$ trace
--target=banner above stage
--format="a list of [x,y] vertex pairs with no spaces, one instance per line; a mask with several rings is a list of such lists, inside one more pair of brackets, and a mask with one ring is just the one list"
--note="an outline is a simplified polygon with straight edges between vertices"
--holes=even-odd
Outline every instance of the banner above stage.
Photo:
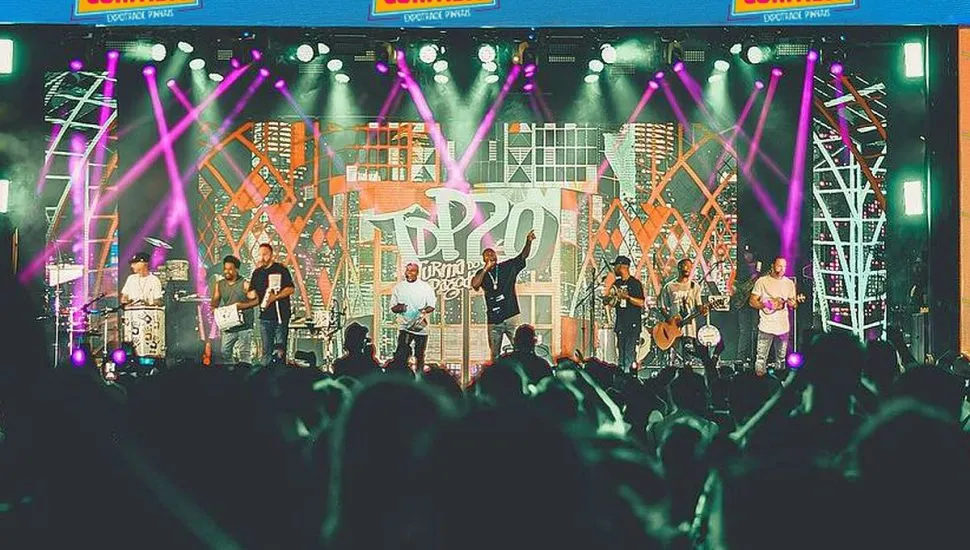
[[338,2],[303,0],[0,0],[0,23],[107,25],[112,26],[179,26],[408,27],[518,28],[529,27],[622,27],[836,25],[949,25],[970,23],[970,2],[963,0],[697,0],[687,2],[668,0],[629,0],[614,2],[595,0],[348,0]]

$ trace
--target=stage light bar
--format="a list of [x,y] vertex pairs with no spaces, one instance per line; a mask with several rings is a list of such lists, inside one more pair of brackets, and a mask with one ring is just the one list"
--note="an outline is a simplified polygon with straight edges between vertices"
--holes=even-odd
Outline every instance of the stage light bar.
[[434,62],[433,68],[436,73],[443,73],[448,69],[449,65],[446,60],[441,59]]
[[604,63],[598,59],[594,59],[589,62],[588,66],[590,71],[597,73],[601,72],[605,67]]
[[906,216],[918,216],[924,213],[923,197],[922,182],[918,180],[905,181],[903,185],[904,201],[904,208]]
[[904,56],[905,76],[908,78],[920,78],[924,77],[923,44],[920,42],[909,42],[904,45]]
[[189,62],[189,68],[193,70],[201,70],[205,68],[206,64],[205,60],[201,58],[195,58]]
[[344,84],[349,83],[350,79],[351,80],[349,75],[343,73],[339,73],[334,76],[334,79],[339,83]]
[[343,66],[343,62],[339,59],[332,59],[327,62],[327,69],[332,72],[336,72],[341,70]]
[[494,46],[487,44],[480,46],[478,53],[478,58],[483,64],[494,63],[497,57],[497,52]]
[[729,61],[717,59],[719,60],[715,60],[713,65],[715,70],[721,72],[727,72],[730,67]]
[[14,43],[12,39],[0,39],[0,74],[11,74],[13,70]]
[[167,48],[164,44],[156,43],[151,48],[151,58],[153,61],[160,62],[164,60],[167,56]]
[[177,48],[184,53],[189,54],[194,53],[194,46],[186,41],[179,41],[177,44]]
[[6,179],[0,179],[0,213],[8,213],[9,207],[9,191],[10,181]]
[[313,59],[315,54],[314,49],[311,45],[307,44],[301,44],[296,50],[296,58],[300,61],[304,63],[309,63]]
[[589,84],[592,84],[598,82],[599,78],[598,74],[592,73],[594,74],[589,74],[585,76],[584,81]]
[[617,52],[614,46],[608,43],[602,45],[600,53],[602,59],[604,63],[608,64],[612,64],[616,62],[617,56]]

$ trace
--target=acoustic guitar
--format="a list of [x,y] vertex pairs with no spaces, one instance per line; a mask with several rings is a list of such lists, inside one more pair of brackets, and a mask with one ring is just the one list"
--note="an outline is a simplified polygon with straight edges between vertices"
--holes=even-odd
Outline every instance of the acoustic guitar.
[[675,316],[668,321],[661,322],[654,326],[652,330],[653,340],[656,347],[663,351],[669,350],[682,335],[682,328],[698,316],[705,315],[709,309],[709,305],[705,304],[695,309],[692,313],[682,318],[679,316]]

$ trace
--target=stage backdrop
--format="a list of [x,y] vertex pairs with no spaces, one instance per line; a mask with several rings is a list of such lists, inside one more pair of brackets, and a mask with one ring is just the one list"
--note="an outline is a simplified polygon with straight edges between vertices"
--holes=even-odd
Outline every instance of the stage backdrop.
[[[554,356],[589,349],[588,311],[582,300],[592,281],[611,282],[603,263],[622,253],[634,259],[634,272],[644,281],[651,305],[680,258],[695,258],[710,294],[727,295],[732,291],[737,237],[737,182],[734,156],[725,154],[720,137],[701,125],[684,127],[676,123],[640,123],[609,127],[564,123],[549,124],[497,123],[466,171],[471,186],[447,181],[444,163],[423,121],[341,126],[324,120],[247,121],[204,156],[196,188],[195,220],[204,262],[218,269],[222,256],[232,253],[242,257],[248,274],[259,243],[271,242],[296,279],[295,315],[321,318],[321,313],[336,307],[373,330],[380,355],[390,355],[397,336],[388,298],[407,261],[419,261],[422,276],[436,288],[440,303],[433,316],[428,360],[455,369],[484,360],[488,354],[482,294],[468,290],[471,277],[481,265],[481,250],[493,246],[502,260],[519,253],[531,228],[538,236],[520,281],[519,294],[523,322],[532,323]],[[594,309],[598,329],[604,324],[601,308]]]

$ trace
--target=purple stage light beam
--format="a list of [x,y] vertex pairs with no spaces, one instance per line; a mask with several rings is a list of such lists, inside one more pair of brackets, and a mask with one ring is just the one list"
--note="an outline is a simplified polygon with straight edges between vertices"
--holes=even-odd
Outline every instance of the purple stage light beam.
[[785,223],[782,234],[782,255],[791,265],[798,256],[798,238],[805,179],[805,165],[808,148],[812,107],[814,74],[818,53],[813,50],[807,54],[795,148],[792,167],[792,174],[790,180]]
[[[749,95],[740,115],[733,126],[727,142],[733,147],[740,128],[745,124],[755,101],[760,91],[755,87]],[[715,189],[717,184],[716,180],[720,166],[727,161],[729,154],[728,146],[725,146],[714,166],[709,177],[708,184],[708,189]]]
[[[847,162],[852,153],[852,145],[849,130],[848,121],[846,117],[846,103],[842,102],[837,105],[837,111],[840,137],[845,147],[843,154],[843,162]],[[843,80],[845,78],[841,71],[838,73],[833,72],[834,78],[834,83],[838,96],[841,97],[845,94]]]
[[[159,143],[149,149],[117,182],[114,189],[102,198],[101,205],[110,204],[136,180],[162,154],[162,147]],[[194,120],[198,119],[200,113],[219,97],[243,75],[249,69],[248,65],[236,71],[232,71],[200,105],[189,114],[181,119],[170,131],[171,136],[176,139],[186,131]],[[19,278],[22,283],[26,283],[36,276],[43,269],[46,262],[55,249],[55,243],[47,246],[29,262],[21,272]],[[82,229],[83,220],[76,220],[72,225],[62,232],[60,236],[53,241],[62,241],[70,239]],[[91,214],[97,215],[98,211]]]
[[111,109],[109,103],[114,99],[119,52],[115,50],[107,52],[106,72],[103,84],[103,94],[102,103],[99,113],[99,132],[96,138],[93,180],[96,184],[98,190],[92,203],[92,210],[97,211],[100,200],[101,182],[103,175],[103,167],[107,150],[110,128],[117,111]]
[[750,171],[753,164],[755,155],[760,151],[760,143],[766,123],[768,114],[774,98],[780,77],[780,74],[776,74],[773,70],[769,83],[764,102],[759,117],[753,138],[749,144],[748,156],[744,161],[744,172]]
[[498,112],[506,97],[521,73],[521,65],[514,65],[508,75],[498,96],[481,121],[471,141],[462,156],[458,164],[461,180],[464,181],[464,173],[478,149],[482,141],[491,127]]
[[[626,133],[630,130],[631,126],[638,118],[656,91],[660,87],[655,81],[651,80],[641,95],[641,97],[631,113],[628,117],[626,124],[622,127],[619,138],[616,143],[613,153],[617,151],[626,138]],[[609,164],[608,158],[604,158],[601,162],[597,169],[596,176],[591,189],[586,189],[585,192],[592,193],[597,191],[599,183],[603,176]]]

